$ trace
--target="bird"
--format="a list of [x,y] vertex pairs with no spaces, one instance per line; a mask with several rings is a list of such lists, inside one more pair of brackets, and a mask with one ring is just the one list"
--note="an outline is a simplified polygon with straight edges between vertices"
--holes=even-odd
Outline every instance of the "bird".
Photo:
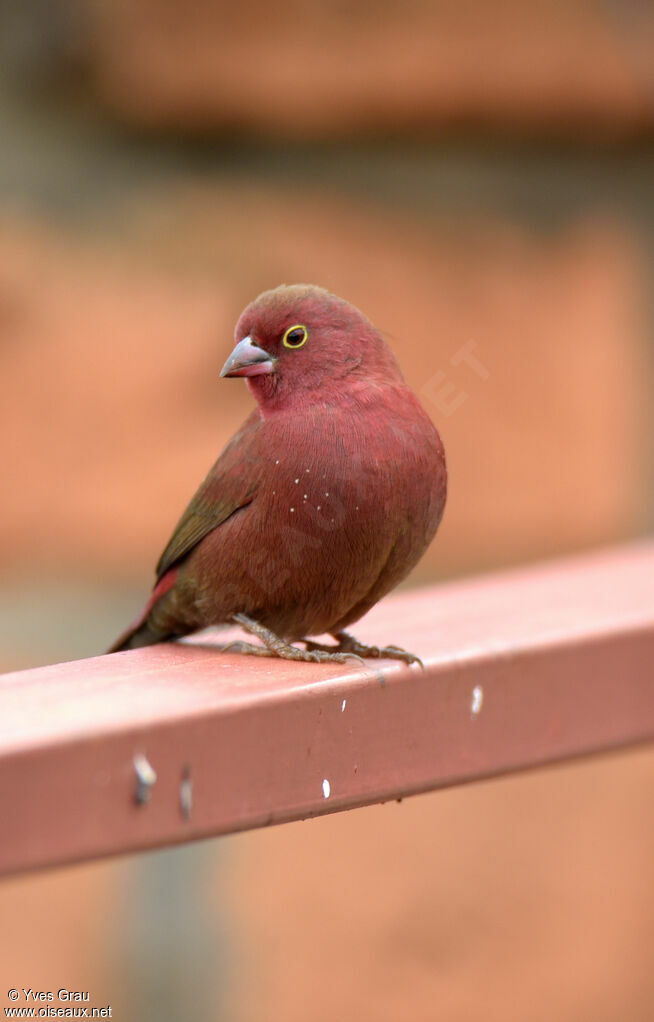
[[[314,284],[281,285],[261,294],[245,308],[236,324],[233,349],[222,369],[220,378],[243,378],[257,405],[228,443],[187,506],[157,564],[155,587],[143,611],[107,652],[123,651],[179,638],[209,626],[237,624],[256,642],[234,642],[222,647],[247,654],[321,663],[380,656],[420,664],[418,656],[395,645],[375,646],[360,642],[346,630],[407,576],[433,539],[444,512],[447,490],[445,451],[438,432],[405,380],[395,357],[380,331],[353,304]],[[329,635],[334,642],[315,641]]]

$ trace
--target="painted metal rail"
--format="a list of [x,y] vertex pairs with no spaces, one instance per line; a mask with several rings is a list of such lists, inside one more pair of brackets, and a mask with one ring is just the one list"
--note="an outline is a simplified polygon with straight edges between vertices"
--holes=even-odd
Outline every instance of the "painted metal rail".
[[654,544],[650,543],[399,595],[382,602],[355,631],[362,640],[400,644],[424,658],[425,670],[388,661],[370,662],[370,666],[307,665],[221,653],[215,647],[222,635],[0,676],[0,874],[152,847],[342,810],[654,739]]

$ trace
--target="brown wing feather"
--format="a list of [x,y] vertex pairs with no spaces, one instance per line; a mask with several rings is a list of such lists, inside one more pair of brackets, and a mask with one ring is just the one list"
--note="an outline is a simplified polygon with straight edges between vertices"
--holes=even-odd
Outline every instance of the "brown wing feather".
[[242,428],[237,432],[223,451],[192,499],[177,525],[171,538],[161,556],[156,569],[157,580],[161,578],[174,564],[180,560],[210,532],[229,518],[234,512],[250,503],[254,498],[259,484],[258,473],[254,471],[256,459],[256,440],[261,424],[260,416],[256,411],[248,419]]

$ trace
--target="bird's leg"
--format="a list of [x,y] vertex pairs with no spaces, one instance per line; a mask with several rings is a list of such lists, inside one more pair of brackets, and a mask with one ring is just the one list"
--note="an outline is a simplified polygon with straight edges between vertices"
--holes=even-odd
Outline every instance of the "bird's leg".
[[424,665],[419,657],[399,647],[393,646],[378,647],[362,643],[347,632],[332,633],[334,638],[338,640],[338,646],[329,646],[308,640],[304,640],[307,650],[314,651],[324,651],[328,650],[334,653],[350,653],[362,658],[385,658],[402,660],[408,664],[417,663],[424,669]]
[[285,659],[312,662],[331,662],[344,663],[351,659],[355,659],[363,663],[361,656],[353,650],[304,650],[286,642],[266,627],[245,615],[240,613],[233,616],[233,621],[238,624],[248,633],[255,636],[262,642],[264,646],[259,646],[249,643],[235,641],[224,646],[222,650],[235,649],[242,653],[260,656],[275,656]]

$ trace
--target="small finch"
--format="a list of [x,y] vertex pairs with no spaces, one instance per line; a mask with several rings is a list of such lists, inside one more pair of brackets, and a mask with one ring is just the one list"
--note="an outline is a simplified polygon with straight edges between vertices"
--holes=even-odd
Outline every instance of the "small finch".
[[[308,661],[345,661],[348,657],[385,656],[413,662],[419,658],[395,646],[375,647],[360,643],[345,631],[405,577],[421,557],[436,532],[445,505],[447,478],[444,451],[437,431],[404,380],[391,350],[370,321],[350,304],[321,288],[296,284],[264,292],[242,312],[235,329],[235,344],[220,377],[244,377],[258,405],[227,445],[187,507],[157,565],[155,590],[140,616],[115,643],[110,652],[130,649],[177,638],[210,625],[238,624],[262,644],[243,642],[228,645],[245,653]],[[337,641],[323,645],[308,638],[328,633]]]

